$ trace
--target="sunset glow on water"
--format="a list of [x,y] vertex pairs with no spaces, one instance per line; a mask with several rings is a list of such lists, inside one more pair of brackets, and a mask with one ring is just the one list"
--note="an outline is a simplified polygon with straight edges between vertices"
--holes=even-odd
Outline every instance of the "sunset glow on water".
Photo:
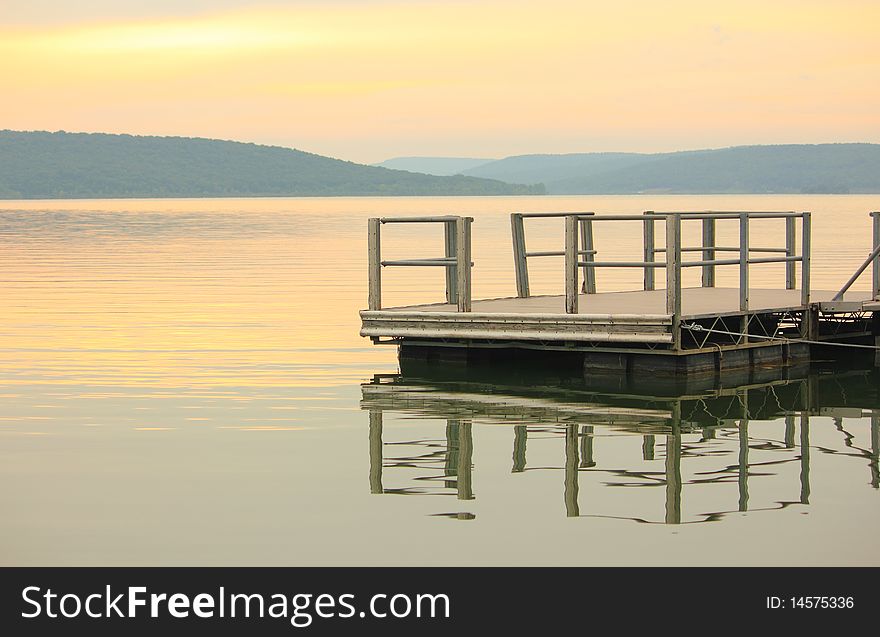
[[[638,197],[229,199],[5,202],[0,211],[0,283],[5,301],[0,340],[0,446],[3,564],[488,564],[791,563],[878,564],[871,530],[879,520],[871,422],[876,376],[842,378],[824,412],[788,426],[780,414],[747,423],[747,473],[737,413],[717,414],[719,429],[682,429],[678,465],[671,464],[665,432],[651,424],[667,408],[650,398],[614,408],[616,422],[603,420],[609,401],[548,385],[539,395],[500,376],[455,389],[416,382],[416,390],[441,397],[428,405],[395,393],[383,407],[379,467],[369,386],[376,376],[397,373],[396,351],[358,337],[358,311],[366,305],[366,218],[405,214],[466,214],[474,216],[474,297],[508,296],[514,293],[508,214],[514,211],[591,210],[599,213],[705,209],[812,210],[814,288],[834,289],[843,282],[869,251],[871,196],[644,196]],[[443,274],[396,270],[384,280],[388,303],[440,301]],[[442,239],[427,229],[395,228],[382,237],[390,259],[441,255]],[[549,259],[531,272],[535,293],[559,293],[563,281],[561,260]],[[560,220],[534,225],[534,249],[558,249],[563,236]],[[596,465],[580,464],[576,516],[572,515],[569,433],[574,430],[579,464],[591,453]],[[458,464],[465,434],[472,463],[472,499],[460,500]],[[639,250],[635,234],[597,237],[597,246],[614,245],[615,254]],[[639,274],[601,272],[601,290],[631,287]],[[782,277],[781,267],[754,267],[752,285],[774,287]],[[519,426],[528,428],[524,471],[515,470]],[[791,384],[761,393],[762,401],[786,401]],[[682,485],[677,496],[664,486],[676,465]],[[427,548],[435,540],[455,549],[447,556]],[[370,493],[379,468],[385,495]],[[523,403],[541,407],[523,416]],[[845,533],[845,543],[827,540]]]

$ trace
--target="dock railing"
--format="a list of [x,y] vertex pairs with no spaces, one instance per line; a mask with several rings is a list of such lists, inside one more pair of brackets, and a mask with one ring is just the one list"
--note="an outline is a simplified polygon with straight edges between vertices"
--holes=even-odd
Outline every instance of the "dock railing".
[[[511,224],[516,282],[517,296],[521,298],[530,297],[530,289],[528,263],[528,258],[543,257],[565,256],[565,251],[538,251],[528,252],[526,246],[525,220],[532,218],[541,219],[564,218],[576,213],[578,220],[578,229],[580,237],[580,248],[577,255],[583,256],[586,263],[595,260],[596,251],[594,245],[591,219],[594,213],[590,212],[571,213],[563,212],[559,213],[511,213]],[[583,271],[584,276],[581,291],[587,294],[596,294],[595,269],[584,266]]]
[[[640,215],[584,215],[570,214],[565,216],[565,304],[567,313],[578,313],[578,273],[580,269],[595,270],[599,268],[640,268],[644,270],[643,290],[655,290],[654,269],[666,268],[666,309],[676,322],[680,320],[682,295],[682,268],[701,267],[701,287],[715,287],[715,266],[737,265],[739,269],[739,310],[746,314],[749,309],[749,266],[753,264],[785,263],[785,289],[796,289],[796,263],[801,263],[801,304],[806,308],[810,298],[810,212],[748,212],[744,211],[724,212],[663,212],[647,211]],[[643,261],[600,261],[579,259],[578,227],[581,220],[589,220],[591,225],[600,222],[637,221],[643,223]],[[750,244],[750,221],[758,220],[785,219],[785,246],[754,246]],[[718,246],[715,239],[716,221],[739,221],[739,243],[735,246]],[[702,240],[700,246],[683,246],[681,239],[682,222],[700,221],[702,225]],[[664,248],[655,245],[655,223],[661,220],[665,222],[666,242]],[[801,251],[797,255],[796,236],[797,219],[801,220]],[[700,254],[700,260],[684,261],[681,254],[695,252]],[[736,258],[716,258],[718,253],[731,252],[737,253]],[[761,253],[775,254],[779,256],[752,256]],[[666,255],[662,260],[655,259],[658,252]],[[875,268],[876,281],[880,276]],[[880,233],[876,224],[874,233]]]
[[842,300],[844,295],[867,268],[868,266],[873,264],[872,289],[872,299],[876,300],[880,299],[880,210],[869,213],[872,218],[873,223],[872,242],[872,251],[862,264],[844,285],[836,294],[833,298],[834,301]]
[[[473,217],[447,216],[369,218],[368,226],[368,309],[379,311],[382,307],[382,268],[397,266],[422,267],[426,266],[444,267],[446,271],[446,302],[457,306],[459,312],[471,312],[471,226]],[[443,225],[445,242],[445,256],[441,257],[397,260],[381,260],[381,226],[396,223],[439,223]]]

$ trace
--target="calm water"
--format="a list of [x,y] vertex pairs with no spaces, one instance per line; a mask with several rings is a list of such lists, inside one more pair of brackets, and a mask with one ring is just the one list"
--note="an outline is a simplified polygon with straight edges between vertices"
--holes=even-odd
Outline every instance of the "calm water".
[[[366,295],[365,230],[367,216],[448,213],[474,215],[474,296],[507,296],[514,292],[507,213],[514,211],[592,210],[602,212],[685,209],[811,210],[814,214],[813,288],[837,289],[870,250],[869,211],[880,207],[880,196],[631,197],[242,199],[0,202],[0,282],[4,301],[0,335],[0,564],[208,564],[213,565],[496,564],[880,564],[875,535],[880,524],[877,454],[880,379],[873,373],[796,371],[763,387],[674,400],[603,393],[577,379],[538,369],[528,377],[474,370],[456,378],[398,369],[394,348],[372,346],[357,334]],[[385,271],[385,303],[440,301],[442,271]],[[382,238],[388,259],[441,254],[440,233],[416,227],[393,227]],[[550,258],[532,266],[532,293],[560,293],[563,264]],[[638,226],[627,231],[597,229],[597,247],[637,257]],[[529,249],[561,249],[561,221],[537,221],[530,228]],[[639,272],[600,272],[600,291],[637,285]],[[778,288],[782,268],[754,267],[752,285]],[[736,269],[720,268],[719,285],[735,281]]]

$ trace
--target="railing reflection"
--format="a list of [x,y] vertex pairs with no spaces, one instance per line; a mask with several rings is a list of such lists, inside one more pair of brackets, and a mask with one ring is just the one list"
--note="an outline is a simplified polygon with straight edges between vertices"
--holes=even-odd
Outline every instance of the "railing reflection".
[[872,440],[871,447],[872,451],[870,456],[871,460],[870,464],[872,476],[871,484],[875,489],[880,488],[880,462],[877,461],[880,459],[880,416],[875,413],[871,415],[871,436]]
[[[370,492],[412,495],[453,495],[461,502],[474,500],[474,424],[512,424],[511,474],[554,470],[554,466],[529,466],[530,440],[534,437],[540,447],[549,438],[561,438],[562,503],[566,517],[621,517],[647,523],[681,524],[717,520],[730,513],[783,508],[810,504],[810,452],[867,460],[870,487],[880,488],[878,457],[880,450],[880,395],[877,371],[852,372],[847,374],[816,374],[692,395],[657,398],[595,393],[587,388],[493,383],[411,379],[396,375],[381,375],[363,386],[362,408],[369,411]],[[585,509],[579,499],[584,475],[604,487],[665,487],[665,514],[661,517],[635,511],[622,515],[602,514],[594,501]],[[383,415],[399,418],[436,418],[447,421],[445,441],[422,437],[415,440],[383,441]],[[735,506],[688,516],[681,510],[685,492],[693,486],[722,485],[735,482],[738,496]],[[750,505],[750,481],[759,480],[784,496],[784,485],[768,477],[789,475],[788,464],[799,474],[800,496],[794,501],[771,492],[773,503]],[[595,439],[619,435],[639,436],[641,460],[622,461],[619,450],[604,452]],[[841,446],[811,445],[810,417],[832,417]],[[418,487],[389,488],[383,485],[383,473],[399,472],[416,469]],[[869,423],[871,447],[861,446],[845,426],[846,418]],[[461,519],[474,519],[473,511],[436,514]],[[731,464],[707,470],[706,463],[730,458]],[[401,456],[390,451],[403,447],[421,450]],[[779,422],[779,435],[767,435],[774,422]],[[652,468],[662,460],[662,471]],[[768,499],[759,489],[759,501]]]

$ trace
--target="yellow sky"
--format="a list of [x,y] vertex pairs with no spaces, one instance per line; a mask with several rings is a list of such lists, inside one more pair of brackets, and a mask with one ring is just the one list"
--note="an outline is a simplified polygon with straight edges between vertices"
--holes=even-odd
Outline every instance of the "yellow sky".
[[278,144],[367,163],[398,155],[444,155],[490,157],[533,152],[654,151],[754,143],[846,141],[880,141],[880,2],[742,1],[725,3],[680,0],[595,2],[562,0],[525,1],[352,1],[244,3],[158,2],[151,11],[124,11],[94,2],[81,16],[62,9],[74,3],[40,1],[38,15],[32,0],[30,13],[0,13],[0,128],[91,131],[215,137]]

